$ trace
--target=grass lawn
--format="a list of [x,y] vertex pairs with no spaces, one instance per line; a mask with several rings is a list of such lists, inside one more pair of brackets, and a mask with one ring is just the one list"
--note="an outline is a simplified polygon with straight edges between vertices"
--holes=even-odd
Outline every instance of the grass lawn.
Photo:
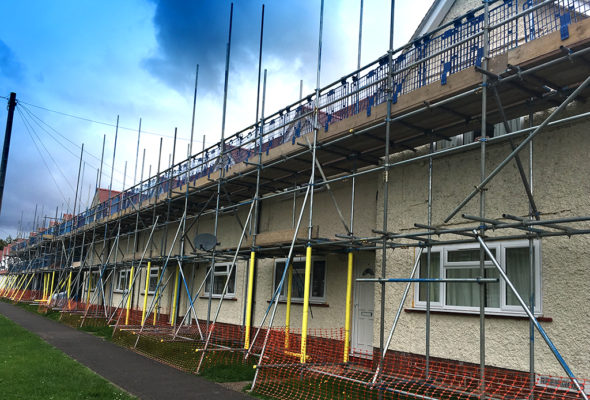
[[102,378],[34,335],[0,315],[0,398],[5,399],[97,399],[131,399],[135,398],[118,389]]

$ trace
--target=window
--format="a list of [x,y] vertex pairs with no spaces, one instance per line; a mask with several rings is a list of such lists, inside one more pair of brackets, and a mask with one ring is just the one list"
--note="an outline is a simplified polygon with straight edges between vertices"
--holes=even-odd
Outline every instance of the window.
[[128,291],[129,279],[130,273],[130,269],[122,269],[117,272],[117,277],[115,290],[117,291],[124,292]]
[[[326,281],[326,263],[324,259],[312,258],[312,266],[310,286],[310,302],[323,303],[326,301],[325,295]],[[291,300],[297,302],[302,302],[304,295],[305,263],[305,258],[295,258],[293,262],[292,293]],[[275,271],[273,293],[278,287],[282,278],[285,268],[286,259],[275,261]],[[287,274],[281,291],[279,300],[286,301],[287,298],[288,280]]]
[[150,271],[149,277],[149,281],[148,294],[154,294],[155,291],[159,280],[159,276],[160,270],[159,268],[151,268]]
[[[420,256],[419,278],[476,278],[480,276],[479,265],[479,248],[477,244],[466,246],[438,246],[431,249],[430,271],[427,267],[427,255],[425,250]],[[513,242],[491,243],[487,245],[496,259],[527,304],[530,296],[530,283],[529,246],[528,241],[515,241]],[[462,312],[479,312],[479,283],[430,283],[430,290],[431,309],[436,310]],[[500,276],[490,258],[486,255],[485,268],[485,278],[500,278],[499,283],[486,283],[485,302],[486,312],[492,314],[525,315],[516,297]],[[534,240],[534,249],[533,254],[535,273],[535,314],[541,314],[540,243]],[[419,283],[415,292],[415,308],[426,308],[427,283]]]
[[[212,297],[221,297],[226,282],[228,278],[229,272],[231,268],[232,263],[222,263],[214,265],[213,278],[213,288]],[[227,291],[225,297],[230,298],[235,296],[235,284],[236,268],[234,267],[230,277],[228,286]],[[211,284],[210,274],[207,278],[206,283],[205,295],[209,295]]]
[[[473,142],[480,136],[481,132],[480,130],[476,131],[471,131],[453,136],[449,137],[448,140],[445,139],[435,142],[435,149],[438,151],[468,144]],[[495,137],[502,136],[507,134],[506,128],[503,122],[491,125],[486,128],[486,135],[489,137]],[[523,128],[524,117],[519,117],[507,121],[510,132],[514,132]]]

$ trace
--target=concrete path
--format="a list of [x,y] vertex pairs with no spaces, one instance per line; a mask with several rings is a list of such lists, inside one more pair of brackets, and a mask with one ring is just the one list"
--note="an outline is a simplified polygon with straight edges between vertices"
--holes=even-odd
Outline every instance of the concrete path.
[[130,350],[106,341],[91,334],[80,331],[7,303],[0,302],[0,313],[17,324],[38,335],[44,340],[111,382],[132,394],[142,399],[212,399],[220,400],[231,399],[251,399],[252,397],[233,391],[194,375],[189,374],[142,356]]

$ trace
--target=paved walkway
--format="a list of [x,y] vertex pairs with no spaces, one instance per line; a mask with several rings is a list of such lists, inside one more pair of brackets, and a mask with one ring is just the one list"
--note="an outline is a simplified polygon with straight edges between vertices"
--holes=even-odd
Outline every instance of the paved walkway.
[[95,336],[72,328],[10,304],[0,302],[0,313],[26,329],[38,335],[47,342],[111,382],[132,394],[142,399],[214,399],[218,400],[235,399],[252,399],[244,394],[233,391],[194,375],[189,374],[157,362]]

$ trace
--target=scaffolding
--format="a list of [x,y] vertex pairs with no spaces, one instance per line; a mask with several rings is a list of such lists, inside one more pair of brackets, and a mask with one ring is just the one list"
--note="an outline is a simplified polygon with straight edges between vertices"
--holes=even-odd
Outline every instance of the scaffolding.
[[[387,54],[328,85],[320,87],[323,10],[321,5],[316,90],[268,117],[264,110],[266,75],[264,71],[261,109],[256,109],[255,124],[225,138],[225,95],[221,141],[182,161],[136,184],[91,208],[30,237],[12,248],[15,260],[2,284],[0,296],[60,309],[64,318],[77,325],[93,323],[114,325],[118,341],[158,359],[197,373],[214,363],[243,363],[256,367],[251,389],[281,399],[312,392],[315,398],[337,398],[406,396],[427,399],[458,397],[523,398],[588,398],[588,382],[576,377],[536,318],[533,240],[590,234],[589,215],[543,219],[533,194],[533,139],[548,128],[588,119],[589,112],[560,116],[569,104],[590,94],[587,62],[590,6],[586,2],[548,1],[491,1],[396,50],[393,46],[393,6],[391,10],[390,42]],[[431,286],[459,282],[478,286],[480,364],[456,366],[431,355]],[[501,281],[512,291],[530,322],[530,367],[528,373],[503,370],[486,364],[486,286]],[[379,289],[380,301],[378,350],[372,362],[351,351],[351,311],[354,257],[361,252],[380,253],[379,277],[355,281],[374,283]],[[346,255],[346,315],[343,329],[310,329],[308,325],[312,254],[342,253]],[[433,221],[433,162],[441,157],[479,148],[480,178],[471,192],[440,222]],[[425,161],[428,168],[426,223],[416,222],[412,230],[392,231],[390,184],[398,167]],[[397,354],[390,347],[412,284],[423,284],[426,289],[425,356]],[[438,278],[416,274],[423,255],[427,272],[431,270],[433,246],[470,243],[478,245],[479,276],[467,279]],[[513,160],[527,200],[528,214],[525,218],[507,212],[500,217],[488,217],[487,187]],[[489,242],[518,239],[529,241],[531,299],[522,298],[488,246]],[[356,180],[370,176],[381,176],[382,226],[366,237],[355,232]],[[262,318],[256,322],[253,310],[257,260],[285,256],[284,266]],[[248,267],[242,325],[218,322],[233,272],[240,261]],[[271,237],[260,231],[261,205],[277,199],[293,199],[292,228]],[[344,231],[329,238],[320,236],[314,224],[314,195],[326,191],[334,208]],[[538,331],[567,376],[542,383],[536,373],[534,331]],[[304,258],[302,329],[290,326],[291,300],[294,282],[293,263],[298,255]],[[396,271],[388,271],[392,250],[418,248],[410,277],[392,277]],[[407,283],[386,338],[386,296],[390,283]],[[224,215],[232,215],[242,230],[234,245],[218,244],[218,228]],[[350,220],[346,220],[331,185],[350,181]],[[475,142],[440,150],[435,145],[467,131],[478,131]],[[488,146],[506,142],[511,149],[489,173]],[[228,264],[219,298],[213,299],[213,279],[219,262]],[[213,236],[191,240],[190,233],[205,219],[213,220]],[[285,326],[276,326],[275,319],[284,287],[286,291]],[[512,131],[508,120],[527,115],[530,127]],[[479,199],[479,215],[460,213],[475,197]],[[206,265],[206,274],[195,290],[195,269],[198,264]],[[507,134],[492,137],[487,132],[493,124],[502,124]],[[492,262],[500,277],[486,278],[486,263]],[[231,43],[231,17],[226,62],[226,96]],[[552,110],[535,126],[533,117],[544,110]],[[181,292],[186,294],[185,313],[179,315]],[[171,297],[169,315],[161,310],[166,296]],[[120,301],[114,302],[114,287],[123,285]],[[196,300],[206,300],[206,312],[197,312]],[[519,158],[529,147],[528,166]],[[264,34],[261,28],[260,61]],[[296,198],[303,198],[297,211]],[[158,271],[151,287],[155,265]]]

